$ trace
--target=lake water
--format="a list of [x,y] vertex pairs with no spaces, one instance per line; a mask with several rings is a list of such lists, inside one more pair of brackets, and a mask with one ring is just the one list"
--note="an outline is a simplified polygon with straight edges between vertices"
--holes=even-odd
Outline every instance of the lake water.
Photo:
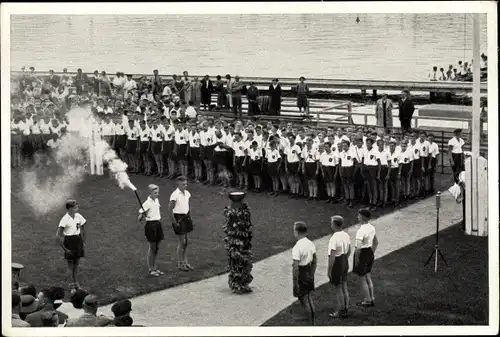
[[[356,23],[357,14],[324,14],[274,15],[240,15],[84,16],[39,15],[33,16],[11,15],[11,70],[19,70],[23,66],[33,66],[42,72],[52,68],[60,72],[65,66],[70,72],[80,68],[87,72],[102,70],[112,73],[118,71],[150,74],[155,67],[163,74],[181,73],[185,69],[192,74],[238,74],[242,76],[291,77],[396,80],[426,80],[429,71],[433,65],[446,68],[460,60],[469,61],[472,57],[472,18],[463,14],[359,14],[360,23]],[[482,52],[486,52],[486,15],[481,20],[481,40]]]

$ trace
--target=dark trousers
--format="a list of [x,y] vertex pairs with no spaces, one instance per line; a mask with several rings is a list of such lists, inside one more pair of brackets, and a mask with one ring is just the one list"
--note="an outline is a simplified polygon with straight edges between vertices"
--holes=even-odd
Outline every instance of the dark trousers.
[[411,127],[411,118],[400,118],[401,128],[404,134],[410,131]]
[[258,105],[257,101],[248,101],[248,115],[251,116],[258,114]]
[[233,105],[232,109],[234,114],[237,115],[241,115],[242,111],[242,100],[241,96],[232,96],[232,105]]

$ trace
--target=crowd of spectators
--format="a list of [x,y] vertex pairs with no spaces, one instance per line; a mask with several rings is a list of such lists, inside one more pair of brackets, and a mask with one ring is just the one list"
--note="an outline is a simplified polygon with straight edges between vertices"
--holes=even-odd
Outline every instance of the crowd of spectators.
[[70,296],[70,302],[74,308],[81,312],[73,317],[71,317],[58,310],[63,303],[62,300],[65,296],[65,290],[60,287],[51,287],[42,289],[38,293],[35,286],[31,284],[20,287],[18,282],[14,282],[12,293],[12,327],[109,327],[132,326],[134,321],[130,315],[132,308],[131,301],[127,299],[120,300],[114,303],[111,308],[114,317],[109,317],[104,315],[99,312],[99,301],[98,297],[82,289],[73,290]]
[[[432,81],[473,81],[473,76],[472,67],[473,61],[469,62],[463,62],[460,60],[456,66],[450,64],[447,69],[434,66],[428,77]],[[487,56],[483,53],[481,56],[481,63],[480,67],[482,80],[487,78]]]

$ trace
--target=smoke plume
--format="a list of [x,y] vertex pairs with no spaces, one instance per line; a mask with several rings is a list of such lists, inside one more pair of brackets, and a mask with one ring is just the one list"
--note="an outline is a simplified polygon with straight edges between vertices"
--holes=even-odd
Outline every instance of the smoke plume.
[[[90,109],[74,108],[69,111],[67,116],[69,121],[68,132],[60,138],[57,145],[52,150],[52,156],[36,155],[43,164],[39,167],[27,169],[21,172],[21,199],[28,204],[37,216],[43,216],[62,207],[67,199],[73,198],[78,199],[76,194],[78,186],[85,178],[89,171],[89,154],[91,130],[90,118],[91,114]],[[127,187],[133,190],[136,189],[126,172],[127,164],[121,161],[113,149],[104,141],[98,140],[94,145],[102,150],[103,161],[108,164],[108,168],[121,189]]]

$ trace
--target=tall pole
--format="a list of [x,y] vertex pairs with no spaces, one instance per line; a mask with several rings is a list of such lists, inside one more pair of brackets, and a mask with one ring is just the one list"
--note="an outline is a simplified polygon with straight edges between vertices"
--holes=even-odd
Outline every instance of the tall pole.
[[481,113],[480,98],[480,59],[480,14],[473,14],[473,67],[472,72],[473,70],[472,113],[472,150],[471,167],[472,171],[471,192],[471,222],[476,222],[469,225],[473,228],[478,228],[478,209],[479,205],[478,194],[478,183],[477,179],[478,175],[478,160],[480,153],[480,117]]

